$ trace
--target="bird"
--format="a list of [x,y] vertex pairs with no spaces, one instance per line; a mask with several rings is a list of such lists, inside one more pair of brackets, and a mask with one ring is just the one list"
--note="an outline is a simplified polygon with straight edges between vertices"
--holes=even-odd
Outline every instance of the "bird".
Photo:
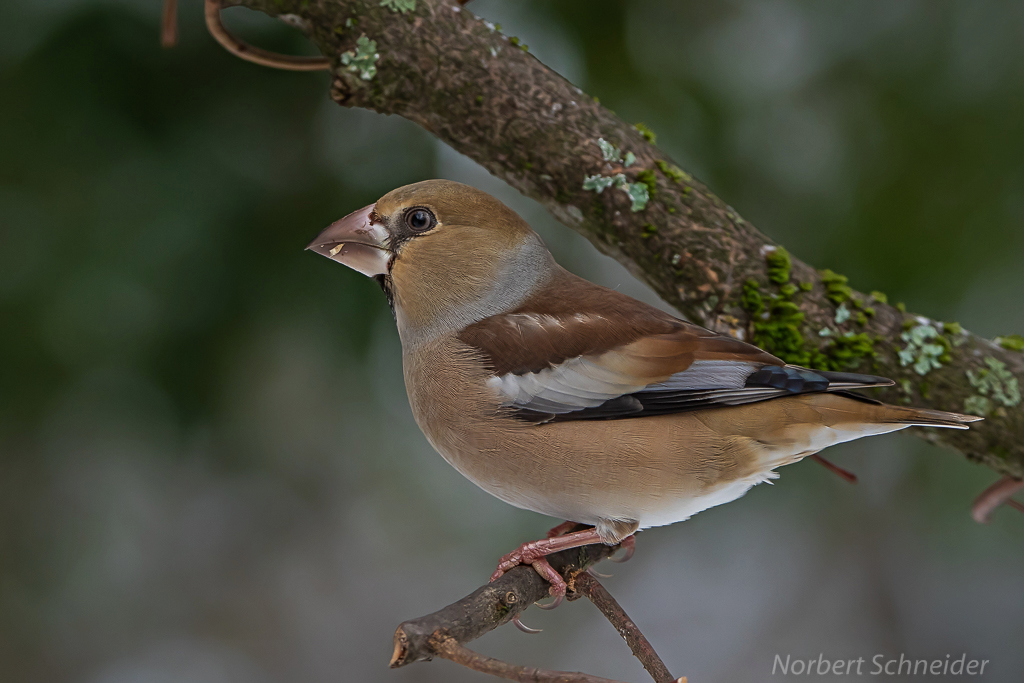
[[413,416],[432,447],[465,478],[508,504],[564,520],[543,539],[525,543],[501,559],[491,581],[518,564],[529,564],[549,582],[554,607],[566,593],[566,583],[544,557],[554,552],[593,543],[620,544],[631,554],[636,531],[683,521],[703,510],[738,499],[754,485],[777,478],[776,470],[842,442],[917,426],[965,429],[980,417],[880,403],[853,390],[893,385],[891,379],[855,373],[817,370],[791,365],[759,347],[680,319],[619,292],[589,282],[558,265],[538,234],[515,212],[493,196],[470,186],[447,180],[428,180],[398,188],[325,228],[306,248],[377,280],[392,310],[401,341],[404,378]]

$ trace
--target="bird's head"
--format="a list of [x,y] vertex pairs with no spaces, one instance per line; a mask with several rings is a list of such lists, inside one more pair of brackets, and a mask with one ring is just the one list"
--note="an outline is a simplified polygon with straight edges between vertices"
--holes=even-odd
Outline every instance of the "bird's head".
[[484,317],[513,308],[551,275],[555,263],[540,238],[517,213],[489,194],[460,183],[443,180],[429,180],[397,188],[375,202],[331,224],[307,248],[378,280],[391,299],[400,324],[412,329],[455,330]]

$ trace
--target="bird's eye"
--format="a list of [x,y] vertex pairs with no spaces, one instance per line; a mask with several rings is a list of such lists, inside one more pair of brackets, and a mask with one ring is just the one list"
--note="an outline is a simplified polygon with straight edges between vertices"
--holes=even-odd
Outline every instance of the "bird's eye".
[[433,214],[429,210],[422,208],[414,208],[407,212],[406,217],[406,222],[411,229],[418,232],[422,232],[430,229],[436,224],[436,220]]

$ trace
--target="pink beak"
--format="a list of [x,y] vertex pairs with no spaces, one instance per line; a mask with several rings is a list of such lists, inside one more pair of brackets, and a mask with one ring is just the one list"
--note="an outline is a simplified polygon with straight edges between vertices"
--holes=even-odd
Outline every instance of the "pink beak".
[[393,255],[388,248],[389,235],[384,225],[371,221],[371,215],[375,205],[371,204],[356,211],[333,223],[319,234],[306,248],[347,266],[369,277],[387,274],[390,260]]

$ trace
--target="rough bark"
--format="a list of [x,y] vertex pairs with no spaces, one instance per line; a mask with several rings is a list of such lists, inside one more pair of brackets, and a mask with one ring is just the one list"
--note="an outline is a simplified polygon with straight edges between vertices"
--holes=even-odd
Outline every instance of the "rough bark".
[[[752,341],[790,362],[826,368],[856,370],[892,377],[898,385],[878,393],[881,400],[952,411],[984,413],[987,419],[966,431],[919,429],[917,434],[1013,478],[1024,477],[1024,420],[1017,379],[1024,376],[1024,353],[903,311],[876,298],[849,290],[840,278],[783,255],[783,251],[701,183],[683,171],[641,134],[466,8],[440,0],[417,0],[414,10],[404,14],[380,5],[379,0],[232,0],[272,15],[288,14],[289,23],[303,28],[335,65],[331,96],[340,104],[406,117],[549,209],[562,222],[590,239],[602,251],[620,261],[691,321]],[[586,177],[622,174],[626,183],[645,185],[651,196],[645,207],[634,212],[628,192],[612,186],[599,194],[583,188]],[[353,62],[361,35],[376,43],[373,74]],[[636,157],[633,165],[604,158],[599,138]],[[926,326],[938,332],[915,347],[902,336],[910,329],[927,335]],[[939,364],[922,374],[913,368],[923,355],[935,357]],[[898,354],[911,346],[911,363],[903,364]],[[922,344],[941,345],[941,354],[933,347],[921,353]]]
[[[512,620],[536,602],[547,597],[550,585],[531,567],[519,565],[496,580],[482,586],[466,597],[435,612],[400,624],[395,633],[391,668],[397,668],[416,661],[422,661],[440,655],[441,644],[451,640],[460,644],[467,643]],[[572,590],[578,575],[591,565],[609,556],[618,546],[591,545],[554,554],[547,557],[553,568],[560,573]]]
[[[400,624],[394,636],[394,649],[390,666],[396,668],[415,662],[441,657],[478,671],[511,680],[536,683],[617,683],[606,679],[579,672],[552,671],[510,664],[469,650],[465,644],[514,619],[536,602],[548,596],[549,584],[532,567],[518,566],[467,596],[435,612]],[[598,580],[585,572],[589,567],[610,556],[620,547],[595,544],[548,555],[549,564],[566,580],[568,588],[567,598],[571,601],[583,597],[590,599],[615,628],[656,683],[670,683],[687,679],[675,679],[640,630]]]

